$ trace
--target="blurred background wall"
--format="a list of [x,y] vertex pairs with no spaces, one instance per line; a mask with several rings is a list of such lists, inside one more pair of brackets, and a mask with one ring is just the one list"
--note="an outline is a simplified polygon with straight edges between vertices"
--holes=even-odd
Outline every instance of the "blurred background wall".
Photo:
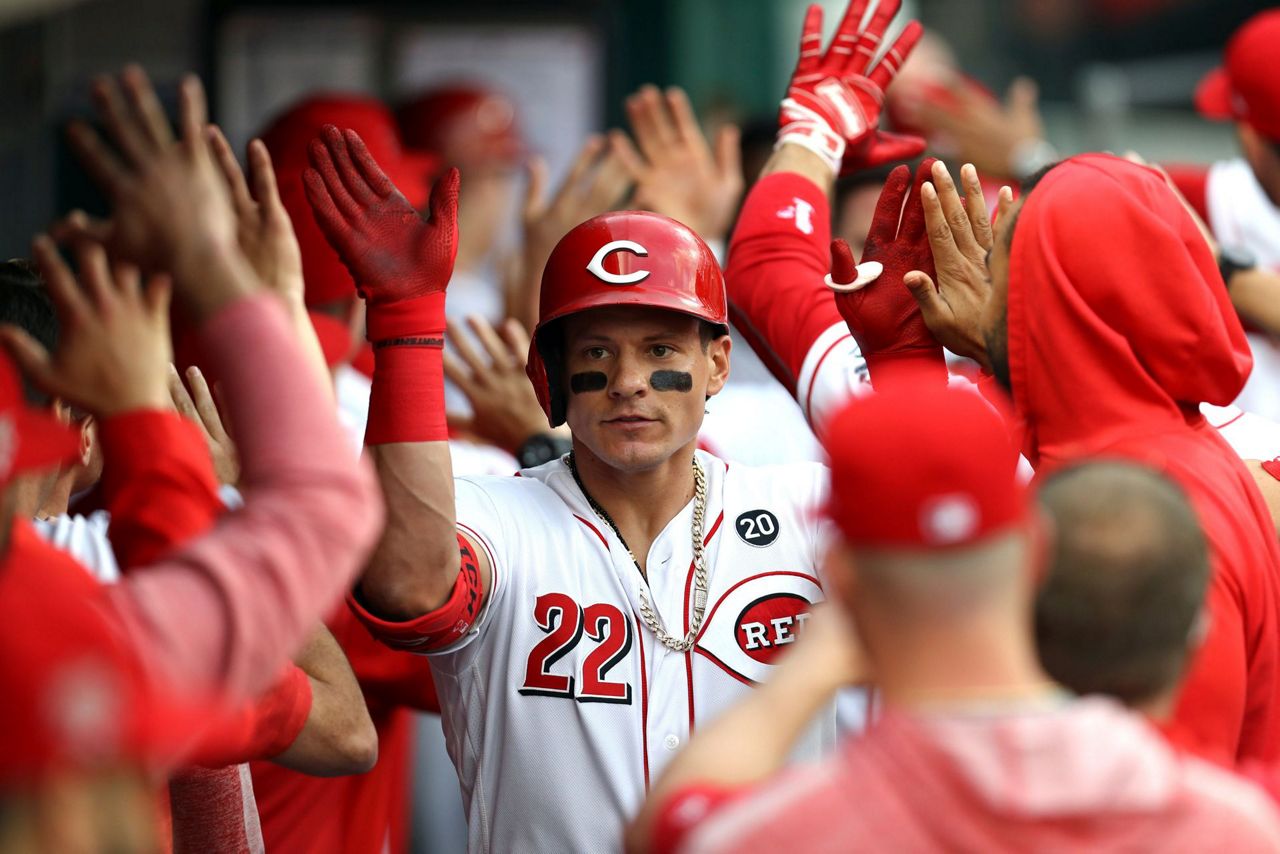
[[[67,156],[60,129],[68,116],[84,111],[86,84],[95,73],[139,59],[170,94],[178,74],[189,68],[200,72],[211,88],[214,113],[238,146],[289,100],[311,89],[357,90],[394,97],[435,79],[464,77],[484,79],[508,90],[518,100],[530,139],[561,169],[586,132],[621,122],[620,98],[643,82],[683,84],[703,117],[744,119],[772,112],[792,62],[802,0],[422,0],[358,4],[287,0],[263,3],[228,0],[0,0],[0,255],[24,254],[29,236],[70,204],[92,204],[93,195]],[[1134,148],[1156,159],[1207,160],[1231,152],[1230,129],[1199,121],[1190,108],[1190,94],[1201,73],[1216,62],[1225,36],[1252,12],[1271,4],[1250,0],[916,0],[915,9],[930,30],[946,39],[965,72],[998,93],[1017,72],[1040,81],[1049,135],[1062,151]],[[825,0],[830,26],[842,4]]]

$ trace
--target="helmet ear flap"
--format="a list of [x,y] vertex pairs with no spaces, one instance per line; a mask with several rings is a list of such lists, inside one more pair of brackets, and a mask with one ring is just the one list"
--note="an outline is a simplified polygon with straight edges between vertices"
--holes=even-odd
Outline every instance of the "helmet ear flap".
[[567,401],[565,393],[563,332],[562,325],[557,319],[536,332],[534,343],[542,362],[545,376],[546,408],[550,425],[553,429],[565,423],[567,414]]

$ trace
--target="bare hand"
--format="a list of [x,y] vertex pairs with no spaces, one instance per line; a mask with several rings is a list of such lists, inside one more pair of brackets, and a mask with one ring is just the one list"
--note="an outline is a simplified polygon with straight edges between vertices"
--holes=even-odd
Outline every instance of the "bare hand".
[[290,218],[281,201],[270,156],[262,140],[253,139],[246,150],[250,179],[248,183],[226,138],[215,124],[205,129],[208,146],[224,177],[236,216],[238,243],[265,287],[279,296],[291,306],[302,306],[304,298],[301,252]]
[[613,209],[624,202],[631,188],[633,179],[619,152],[618,133],[609,141],[594,135],[586,141],[554,197],[548,198],[545,190],[548,180],[547,165],[538,157],[529,162],[527,188],[522,212],[524,237],[518,271],[510,276],[507,291],[507,315],[519,320],[528,328],[532,328],[537,318],[541,276],[545,265],[558,241],[574,227],[592,217]]
[[615,144],[636,181],[634,206],[662,214],[687,225],[707,242],[724,241],[742,195],[744,186],[740,158],[740,135],[737,126],[725,125],[719,129],[713,151],[701,129],[685,91],[674,87],[662,92],[652,85],[642,88],[626,100],[628,118],[640,152],[622,135],[615,135]]
[[[977,172],[970,163],[961,168],[966,200],[963,204],[944,163],[940,161],[933,165],[933,182],[924,184],[922,194],[927,232],[936,270],[937,284],[925,271],[912,271],[903,279],[920,306],[926,325],[943,346],[959,355],[969,357],[989,370],[989,363],[979,321],[984,306],[992,287],[985,259],[993,244],[993,234]],[[1007,187],[1000,190],[1001,205],[1006,207],[1013,197]]]
[[0,339],[25,375],[48,393],[76,405],[101,418],[136,409],[168,408],[165,370],[170,358],[170,340],[168,318],[170,287],[166,276],[152,276],[144,289],[138,268],[122,261],[110,266],[102,245],[83,239],[76,249],[83,289],[77,282],[50,238],[41,234],[34,242],[34,256],[58,315],[61,332],[57,349],[52,354],[26,332],[12,325],[0,329]]
[[448,342],[458,357],[447,351],[443,354],[445,376],[461,389],[470,403],[474,414],[470,422],[454,424],[490,443],[514,453],[533,435],[548,431],[547,421],[525,372],[530,339],[522,326],[512,319],[505,320],[497,331],[485,320],[472,316],[467,323],[486,352],[487,358],[477,354],[466,335],[451,320],[447,327]]
[[938,148],[959,161],[973,163],[980,173],[1002,177],[1015,177],[1020,151],[1045,139],[1044,125],[1038,108],[1038,88],[1029,78],[1018,78],[1011,84],[1003,104],[972,82],[960,78],[944,92],[909,102],[904,112],[923,129]]
[[[226,188],[210,158],[203,136],[206,119],[205,94],[197,78],[187,76],[180,85],[180,139],[175,141],[156,94],[142,69],[131,65],[120,77],[124,92],[111,77],[98,80],[92,91],[95,108],[117,150],[111,150],[91,127],[82,122],[73,123],[69,131],[71,146],[112,203],[112,220],[94,223],[81,216],[62,224],[57,235],[63,240],[87,236],[103,242],[113,258],[131,262],[148,271],[174,272],[180,293],[189,299],[221,303],[200,290],[209,288],[204,266],[229,252],[237,254],[235,238],[236,223]],[[254,282],[232,281],[238,290],[249,292]]]
[[210,453],[216,475],[220,484],[234,486],[238,484],[240,472],[238,457],[234,443],[225,429],[209,386],[198,367],[192,366],[186,370],[186,385],[174,366],[170,363],[168,371],[168,388],[173,407],[200,429]]

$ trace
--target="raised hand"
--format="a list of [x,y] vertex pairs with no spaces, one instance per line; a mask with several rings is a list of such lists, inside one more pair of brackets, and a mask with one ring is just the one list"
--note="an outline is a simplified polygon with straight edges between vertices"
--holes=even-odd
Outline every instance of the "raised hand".
[[[952,352],[971,358],[989,369],[989,363],[979,321],[992,287],[985,260],[993,242],[993,233],[977,171],[970,163],[961,168],[966,201],[962,203],[955,184],[943,163],[935,162],[932,168],[932,181],[923,185],[921,194],[927,233],[935,270],[918,269],[907,274],[905,282],[919,305],[925,322],[935,337]],[[1013,202],[1011,189],[1005,187],[1000,190],[999,204],[1002,212]]]
[[909,359],[934,363],[945,382],[946,370],[943,349],[928,329],[917,303],[903,281],[913,270],[932,275],[933,261],[930,245],[925,233],[925,218],[921,200],[921,186],[930,179],[933,160],[927,160],[918,168],[913,189],[909,168],[899,165],[890,174],[881,193],[865,243],[862,268],[865,272],[872,261],[879,264],[882,272],[871,282],[866,275],[855,278],[858,269],[853,267],[851,250],[843,240],[833,242],[833,270],[829,284],[836,293],[836,303],[866,359],[874,383],[880,366],[891,361]]
[[972,81],[959,79],[944,90],[928,91],[917,98],[904,99],[904,114],[913,124],[925,130],[937,149],[945,149],[958,161],[973,163],[982,175],[1012,178],[1025,177],[1044,163],[1044,154],[1053,150],[1045,140],[1045,132],[1038,106],[1038,91],[1034,82],[1027,78],[1019,78],[1011,84],[1003,104]]
[[546,163],[539,158],[530,160],[526,194],[522,211],[523,227],[523,245],[517,269],[510,278],[506,296],[506,313],[531,329],[536,322],[541,277],[545,264],[557,242],[573,227],[592,217],[616,208],[625,201],[632,187],[633,177],[620,152],[620,133],[615,133],[608,139],[598,136],[588,138],[559,188],[550,198],[545,190],[548,180]]
[[248,182],[223,132],[215,124],[206,127],[206,139],[213,158],[219,166],[229,192],[236,217],[236,233],[239,245],[265,287],[292,304],[301,305],[304,298],[301,252],[292,224],[280,198],[270,155],[261,140],[253,139],[246,151],[250,177]]
[[844,174],[918,156],[925,149],[925,140],[878,131],[878,125],[885,91],[922,34],[920,23],[911,21],[878,63],[874,61],[887,29],[899,9],[901,0],[881,0],[865,29],[858,27],[870,0],[852,0],[827,51],[821,51],[822,10],[817,4],[808,7],[802,30],[800,56],[779,112],[778,144],[793,143],[815,152],[836,173]]
[[[203,135],[207,119],[204,91],[197,78],[185,77],[180,86],[180,136],[176,141],[154,91],[142,68],[129,66],[117,81],[106,77],[96,82],[92,91],[94,106],[116,149],[112,151],[89,125],[75,121],[68,130],[72,148],[112,203],[111,221],[93,223],[81,214],[62,223],[56,232],[61,240],[88,237],[104,242],[113,259],[132,262],[146,271],[174,272],[179,292],[190,299],[206,301],[223,295],[200,292],[210,285],[203,274],[210,260],[237,253],[235,235],[236,224],[227,190],[211,160]],[[251,280],[234,283],[247,292],[255,284]]]
[[525,373],[529,341],[529,335],[518,322],[508,318],[497,329],[481,318],[469,317],[468,324],[485,352],[484,356],[477,353],[467,335],[451,321],[447,328],[450,347],[458,355],[445,351],[444,358],[444,373],[466,396],[473,410],[472,418],[464,423],[452,418],[453,425],[490,443],[514,453],[532,436],[547,431],[546,418]]
[[458,246],[457,211],[459,184],[459,171],[453,168],[434,184],[429,202],[430,217],[425,220],[395,187],[355,132],[328,125],[308,149],[312,167],[304,173],[306,192],[320,228],[352,274],[360,294],[372,307],[444,293],[451,277]]
[[50,238],[40,235],[33,244],[34,256],[60,321],[59,346],[51,353],[19,327],[7,325],[0,329],[0,340],[26,376],[42,389],[101,418],[135,409],[168,408],[166,369],[171,357],[168,318],[170,288],[167,276],[153,275],[144,286],[137,266],[124,262],[109,263],[102,245],[83,239],[77,246],[77,259],[82,285],[78,283]]
[[690,227],[708,242],[724,241],[743,192],[739,129],[728,124],[719,129],[713,150],[702,132],[686,93],[675,86],[661,93],[655,86],[645,86],[626,100],[626,110],[639,152],[623,134],[615,134],[613,142],[636,181],[633,206],[663,214]]
[[235,445],[224,426],[212,393],[205,378],[198,367],[192,366],[186,370],[186,385],[172,363],[168,372],[168,384],[171,400],[175,409],[199,428],[209,450],[213,463],[214,470],[220,484],[234,486],[239,482],[240,467]]

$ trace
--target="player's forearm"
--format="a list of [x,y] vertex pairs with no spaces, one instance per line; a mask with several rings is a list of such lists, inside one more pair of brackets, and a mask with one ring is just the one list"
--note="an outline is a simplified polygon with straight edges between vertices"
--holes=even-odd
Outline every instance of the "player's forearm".
[[808,179],[825,195],[829,196],[834,188],[835,176],[830,167],[811,151],[801,146],[793,144],[784,144],[777,149],[766,162],[760,173],[761,179],[774,174],[785,173],[792,173]]
[[699,732],[661,775],[628,834],[630,850],[646,850],[649,831],[665,799],[691,785],[709,785],[730,789],[752,785],[773,775],[786,763],[789,753],[820,710],[830,702],[841,684],[838,671],[820,651],[799,647],[779,665],[771,679]]
[[370,611],[386,619],[396,621],[410,620],[435,610],[448,599],[459,571],[460,561],[456,535],[456,518],[450,454],[447,441],[374,445],[367,450],[376,467],[387,508],[387,519],[381,540],[359,584],[359,599]]
[[377,734],[368,712],[361,689],[342,649],[329,631],[321,626],[294,662],[310,678],[312,701],[306,723],[288,748],[274,757],[274,762],[290,769],[315,776],[331,776],[365,773],[376,763],[378,750]]
[[281,309],[268,294],[233,302],[204,325],[201,342],[222,379],[231,421],[237,426],[245,506],[226,516],[213,532],[183,547],[173,558],[139,572],[105,594],[115,602],[123,626],[164,677],[180,687],[196,691],[222,688],[233,701],[262,690],[320,617],[336,601],[366,557],[382,520],[381,501],[370,473],[355,458],[326,393],[309,376]]
[[1267,332],[1274,335],[1280,334],[1280,273],[1260,268],[1244,270],[1235,273],[1228,284],[1230,296],[1235,309],[1247,319]]

